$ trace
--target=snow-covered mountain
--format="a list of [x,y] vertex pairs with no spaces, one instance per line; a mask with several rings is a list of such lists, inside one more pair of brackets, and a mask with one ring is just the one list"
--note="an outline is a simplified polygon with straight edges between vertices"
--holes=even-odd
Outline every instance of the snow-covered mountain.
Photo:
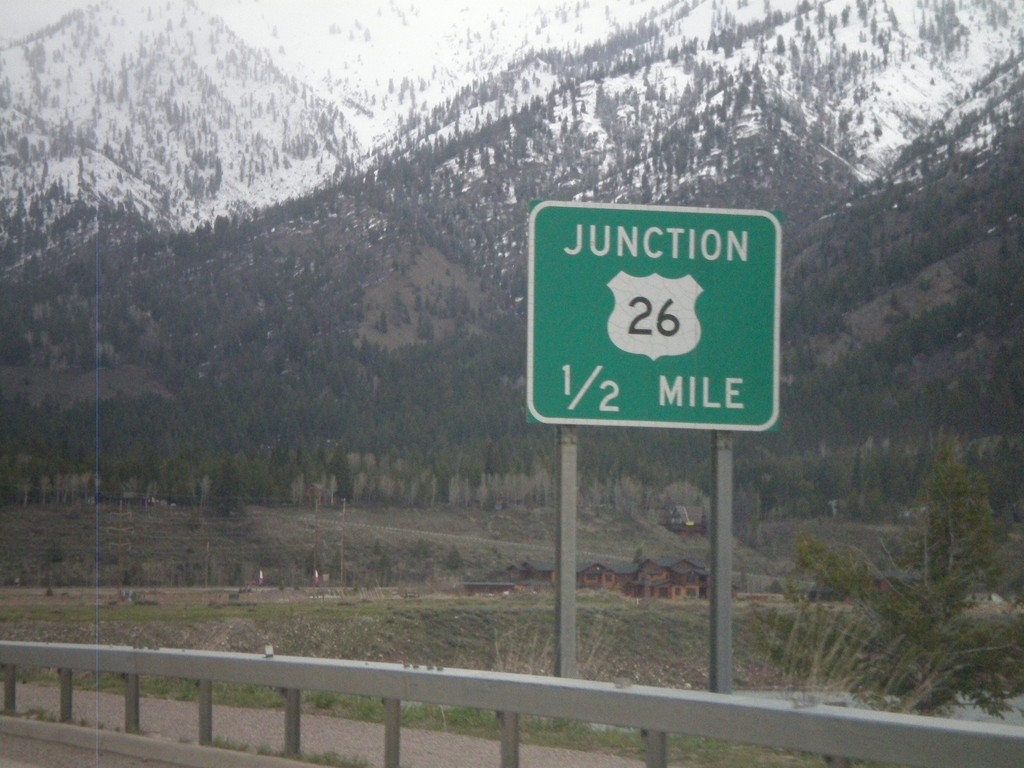
[[[879,515],[875,497],[911,502],[905,479],[942,433],[959,434],[1008,458],[996,484],[1003,508],[1020,508],[1024,422],[1024,4],[1019,0],[483,0],[460,4],[245,0],[40,0],[23,9],[0,3],[0,442],[10,488],[94,453],[96,374],[103,370],[104,447],[122,466],[126,483],[139,472],[184,498],[191,493],[185,465],[202,452],[229,476],[243,453],[253,458],[250,474],[285,487],[303,469],[293,446],[332,445],[409,462],[410,488],[442,466],[473,477],[536,464],[540,440],[521,418],[528,211],[532,200],[551,199],[765,208],[785,215],[782,318],[783,424],[752,451],[759,457],[744,469],[749,497],[800,496],[800,514],[814,514],[839,495],[864,514]],[[663,460],[679,464],[678,444],[665,436],[630,437],[625,430],[593,447],[594,463],[650,477]],[[379,500],[420,496],[381,486]],[[682,462],[699,468],[706,440]]]
[[[7,25],[0,55],[0,236],[8,257],[44,247],[50,230],[79,206],[100,200],[134,211],[161,228],[184,229],[309,193],[390,153],[408,153],[473,132],[537,103],[544,103],[553,144],[580,152],[579,183],[568,189],[576,196],[665,198],[672,187],[723,182],[765,184],[779,168],[775,158],[797,146],[807,162],[846,184],[883,177],[906,148],[925,135],[983,147],[995,126],[1017,116],[1008,99],[1020,91],[1024,42],[1024,7],[1012,0],[697,0],[420,2],[244,0],[103,0],[53,0]],[[602,183],[608,172],[626,170],[634,179],[626,186]],[[16,4],[7,4],[0,17],[20,14]]]
[[302,3],[300,12],[279,0],[254,0],[243,2],[224,2],[208,8],[250,45],[268,51],[281,68],[308,85],[323,99],[337,105],[357,135],[359,152],[370,153],[393,142],[407,120],[453,98],[462,89],[488,81],[515,62],[529,59],[538,50],[578,51],[644,19],[665,5],[665,0],[637,0],[599,5],[561,0],[443,0],[439,2],[358,0],[344,3],[320,0]]
[[[7,29],[20,35],[6,42],[0,56],[0,180],[7,216],[51,219],[76,200],[101,198],[122,205],[163,226],[191,228],[218,215],[238,214],[310,192],[392,141],[404,122],[504,68],[530,45],[531,30],[540,30],[539,40],[553,44],[568,23],[529,3],[406,4],[307,2],[299,6],[278,0],[188,3],[53,0]],[[629,23],[654,4],[647,0],[608,15],[604,23]],[[578,37],[577,46],[601,33],[595,31]]]

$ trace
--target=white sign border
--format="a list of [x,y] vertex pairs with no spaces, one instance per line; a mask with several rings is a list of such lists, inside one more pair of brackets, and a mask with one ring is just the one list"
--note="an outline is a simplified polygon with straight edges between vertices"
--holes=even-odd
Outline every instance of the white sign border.
[[[593,426],[609,426],[631,427],[758,432],[769,431],[776,426],[780,413],[781,337],[782,226],[777,216],[770,211],[754,209],[730,209],[703,207],[559,201],[549,200],[535,203],[530,210],[528,229],[527,347],[527,407],[531,418],[543,424]],[[768,419],[760,424],[712,424],[704,422],[685,422],[548,417],[538,413],[534,403],[534,360],[535,276],[536,254],[535,221],[540,212],[549,208],[597,209],[603,210],[706,215],[726,215],[768,218],[774,228],[776,257],[774,283],[772,410]]]

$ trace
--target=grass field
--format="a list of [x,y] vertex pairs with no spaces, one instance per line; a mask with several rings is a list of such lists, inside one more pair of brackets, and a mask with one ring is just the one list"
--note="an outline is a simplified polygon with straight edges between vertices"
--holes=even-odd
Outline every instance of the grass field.
[[[0,633],[5,639],[106,644],[258,652],[270,642],[279,654],[369,660],[541,674],[554,670],[554,601],[552,593],[469,598],[440,593],[414,596],[399,590],[351,590],[343,596],[332,590],[267,588],[249,591],[214,589],[152,589],[133,593],[137,602],[120,598],[115,589],[52,589],[6,588],[0,591]],[[639,602],[610,593],[580,593],[577,612],[580,676],[605,680],[626,679],[635,683],[699,689],[707,686],[709,649],[708,605],[705,601],[671,604],[660,601]],[[736,686],[759,689],[784,684],[759,658],[749,633],[751,605],[738,603],[734,614]]]

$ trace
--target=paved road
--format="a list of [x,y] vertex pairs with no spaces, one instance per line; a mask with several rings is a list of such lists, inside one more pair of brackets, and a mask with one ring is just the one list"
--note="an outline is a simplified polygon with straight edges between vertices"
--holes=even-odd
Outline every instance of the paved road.
[[0,767],[5,768],[93,768],[97,766],[104,768],[177,768],[172,764],[125,756],[114,753],[56,743],[2,733],[0,737]]
[[[232,763],[239,765],[294,768],[298,763],[277,758],[262,758],[253,753],[280,754],[284,747],[284,711],[214,707],[214,741],[249,751],[197,747],[198,706],[194,703],[145,698],[141,702],[141,725],[144,738],[122,734],[124,715],[124,696],[91,691],[75,691],[71,721],[84,727],[39,723],[33,725],[53,729],[52,734],[72,732],[79,745],[47,743],[44,748],[10,729],[25,725],[21,718],[0,718],[0,767],[9,768],[8,760],[49,768],[172,768],[169,756],[174,754],[174,765],[226,768]],[[405,768],[483,768],[500,765],[499,742],[451,734],[403,728],[401,734],[401,765]],[[327,755],[366,762],[370,766],[383,766],[384,749],[383,726],[304,713],[301,723],[301,746],[304,755]],[[523,745],[520,750],[520,766],[526,768],[642,768],[643,762],[605,754]],[[22,684],[17,687],[17,712],[43,711],[55,716],[59,703],[58,687]],[[104,748],[103,740],[128,744],[129,755],[137,745],[144,750],[122,758]]]

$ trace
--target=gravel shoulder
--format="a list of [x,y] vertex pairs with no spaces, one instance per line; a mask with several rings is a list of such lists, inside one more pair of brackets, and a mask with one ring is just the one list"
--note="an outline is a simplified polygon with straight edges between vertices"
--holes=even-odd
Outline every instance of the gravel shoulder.
[[[384,765],[384,731],[381,725],[304,713],[301,722],[301,743],[304,756],[330,755],[375,766]],[[474,768],[500,764],[500,745],[495,741],[440,732],[403,728],[401,734],[401,765],[405,768]],[[252,753],[280,754],[284,747],[284,712],[216,706],[213,715],[213,733],[215,742]],[[198,737],[198,706],[194,703],[147,698],[141,701],[141,728],[147,738],[180,744],[196,744]],[[643,762],[606,754],[527,745],[520,746],[520,763],[523,768],[534,766],[549,768],[642,768]],[[117,694],[75,690],[72,714],[74,723],[85,728],[120,731],[124,723],[124,697]],[[0,739],[0,764],[6,759],[48,766],[96,765],[95,756],[83,753],[57,755],[42,764],[35,755],[43,754],[37,743],[25,745],[23,738],[7,737]],[[59,688],[25,684],[17,687],[17,709],[19,713],[44,712],[55,717],[59,704]],[[166,764],[125,758],[119,763],[105,752],[102,764],[107,768],[165,768]]]
[[32,738],[4,733],[0,741],[0,764],[5,768],[93,768],[100,765],[104,768],[178,768],[170,763],[158,762],[148,759],[125,756],[114,753],[90,750],[70,745],[42,741]]

